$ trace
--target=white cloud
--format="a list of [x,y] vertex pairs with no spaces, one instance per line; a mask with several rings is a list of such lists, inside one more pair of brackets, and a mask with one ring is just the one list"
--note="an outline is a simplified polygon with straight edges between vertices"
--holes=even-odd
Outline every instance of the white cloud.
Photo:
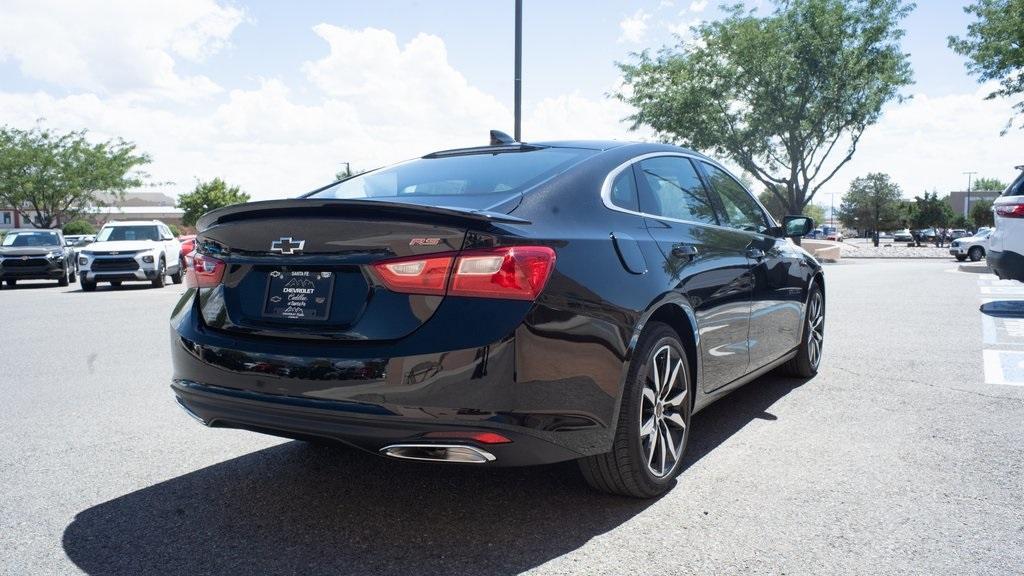
[[636,11],[633,15],[627,17],[620,22],[621,33],[618,39],[618,43],[640,43],[645,37],[648,27],[647,22],[652,16],[641,9]]
[[596,101],[575,93],[546,98],[538,102],[528,113],[524,119],[524,139],[530,141],[574,139],[648,140],[653,138],[653,134],[648,130],[642,129],[635,132],[629,132],[630,121],[624,120],[633,110],[628,104],[607,97]]
[[709,0],[693,0],[690,4],[688,8],[690,12],[699,13],[704,11],[707,7],[709,3]]
[[[977,171],[979,176],[994,177],[1007,181],[1015,177],[1017,173],[1013,167],[1021,163],[1020,151],[1024,149],[1024,131],[1014,128],[1004,137],[998,135],[1012,114],[1011,101],[983,99],[994,87],[987,84],[970,93],[930,97],[925,94],[916,94],[912,100],[899,105],[891,105],[877,124],[868,128],[852,161],[841,169],[834,180],[825,185],[822,191],[835,193],[837,203],[853,178],[872,172],[887,172],[903,189],[905,196],[912,197],[937,188],[941,197],[950,191],[966,189],[967,179],[964,171]],[[827,203],[828,195],[815,200]]]
[[232,32],[243,19],[243,12],[235,7],[219,4],[214,0],[165,0],[157,1],[117,0],[98,2],[59,2],[55,0],[19,1],[5,6],[0,24],[0,60],[13,60],[25,76],[68,90],[83,90],[104,94],[171,97],[177,99],[188,99],[218,92],[220,88],[206,76],[182,76],[175,68],[175,57],[198,61],[224,48]]
[[488,129],[512,126],[512,113],[494,97],[473,86],[448,61],[444,43],[439,37],[421,34],[401,47],[390,31],[371,29],[357,31],[319,24],[314,31],[326,41],[331,51],[324,57],[301,65],[310,85],[303,84],[301,99],[281,79],[263,79],[256,88],[232,90],[218,97],[219,102],[212,106],[165,108],[154,101],[89,92],[59,98],[42,92],[28,94],[0,93],[0,123],[27,127],[37,118],[46,118],[46,125],[65,130],[88,127],[96,138],[125,137],[153,156],[155,162],[147,168],[155,181],[174,181],[167,193],[180,193],[192,188],[195,178],[206,179],[221,176],[260,199],[293,196],[327,182],[344,161],[356,168],[371,168],[423,154],[428,151],[462,145],[485,144]]

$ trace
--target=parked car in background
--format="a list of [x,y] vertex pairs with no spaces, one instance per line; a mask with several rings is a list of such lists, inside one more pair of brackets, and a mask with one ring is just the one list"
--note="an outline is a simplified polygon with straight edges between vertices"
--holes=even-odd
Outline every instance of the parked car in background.
[[934,228],[924,228],[913,231],[917,241],[922,243],[929,242],[935,242],[938,237],[938,231]]
[[880,243],[885,242],[890,243],[894,241],[894,237],[893,233],[889,232],[878,232],[878,239]]
[[803,237],[805,238],[812,239],[824,239],[824,233],[820,228],[816,228]]
[[196,235],[183,235],[178,237],[178,239],[181,244],[180,254],[181,266],[183,270],[187,270],[189,266],[191,266],[190,256],[195,248],[195,243]]
[[948,237],[953,240],[964,238],[972,236],[972,234],[966,230],[962,229],[953,229],[948,231]]
[[66,247],[61,230],[39,229],[14,229],[7,231],[0,244],[0,281],[8,287],[14,287],[19,280],[56,280],[59,286],[66,286],[76,281],[76,266],[72,250]]
[[[1017,179],[993,203],[995,226],[989,237],[989,247],[987,253],[987,262],[997,276],[1002,279],[1012,279],[1024,282],[1024,170]],[[1018,166],[1018,170],[1023,170],[1024,166]]]
[[894,232],[893,235],[894,242],[903,243],[911,243],[915,242],[913,235],[909,229],[904,229],[899,231]]
[[[208,212],[197,223],[199,249],[188,275],[189,287],[170,318],[174,392],[180,405],[203,424],[341,442],[390,458],[487,466],[517,466],[579,459],[584,478],[600,491],[652,498],[667,491],[682,469],[692,413],[776,367],[806,380],[818,371],[824,334],[825,288],[821,265],[788,238],[805,236],[814,225],[810,218],[794,215],[777,224],[742,183],[707,156],[671,145],[576,142],[510,143],[438,152],[331,184],[301,198],[240,204]],[[572,206],[571,218],[554,208]]]
[[839,229],[835,226],[826,225],[822,227],[822,231],[826,240],[841,242],[844,240],[843,236]]
[[165,286],[166,276],[170,275],[174,283],[182,283],[184,270],[181,265],[180,244],[165,223],[154,221],[132,221],[110,222],[103,227],[97,237],[97,241],[78,252],[82,291],[94,291],[99,282],[108,282],[115,287],[126,281],[150,281],[155,288]]
[[956,239],[951,242],[949,252],[959,261],[964,261],[969,258],[972,262],[977,262],[986,256],[989,236],[990,232],[984,232],[971,236]]

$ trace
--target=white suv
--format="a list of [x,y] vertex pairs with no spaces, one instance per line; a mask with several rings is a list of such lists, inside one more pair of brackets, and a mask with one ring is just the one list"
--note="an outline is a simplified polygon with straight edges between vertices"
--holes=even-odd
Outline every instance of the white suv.
[[78,257],[80,281],[83,291],[93,291],[101,280],[117,287],[124,281],[150,281],[154,287],[163,287],[168,274],[177,285],[183,281],[183,271],[180,265],[180,242],[175,238],[166,224],[153,219],[153,221],[133,221],[111,222],[105,225],[98,234],[96,241],[80,251]]
[[[993,203],[995,227],[990,236],[987,262],[999,278],[1024,281],[1024,172],[1022,172],[1014,182]],[[1024,166],[1017,166],[1018,170],[1024,170]]]

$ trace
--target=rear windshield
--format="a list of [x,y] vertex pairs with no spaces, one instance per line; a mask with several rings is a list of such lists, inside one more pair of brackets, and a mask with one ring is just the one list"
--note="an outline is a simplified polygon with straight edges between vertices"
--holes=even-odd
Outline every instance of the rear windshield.
[[107,227],[102,229],[98,237],[98,241],[102,242],[107,241],[124,241],[151,240],[155,241],[159,239],[158,227],[154,225],[142,225],[140,226],[125,226]]
[[522,191],[557,174],[590,155],[595,154],[592,150],[565,148],[543,148],[523,151],[505,151],[497,153],[477,153],[418,159],[350,178],[310,195],[311,198],[356,199],[386,197],[411,197],[482,195]]

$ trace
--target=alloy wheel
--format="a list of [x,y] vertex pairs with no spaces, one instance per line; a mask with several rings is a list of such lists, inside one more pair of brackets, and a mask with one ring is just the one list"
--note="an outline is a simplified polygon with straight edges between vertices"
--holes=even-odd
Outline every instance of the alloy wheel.
[[816,370],[820,362],[823,345],[824,327],[824,308],[822,295],[819,290],[815,290],[812,295],[808,310],[807,319],[808,343],[808,353],[810,363]]
[[642,453],[649,471],[656,477],[664,477],[673,470],[680,458],[684,448],[688,422],[687,399],[688,387],[687,378],[679,353],[667,344],[656,349],[650,358],[641,400],[640,435]]

